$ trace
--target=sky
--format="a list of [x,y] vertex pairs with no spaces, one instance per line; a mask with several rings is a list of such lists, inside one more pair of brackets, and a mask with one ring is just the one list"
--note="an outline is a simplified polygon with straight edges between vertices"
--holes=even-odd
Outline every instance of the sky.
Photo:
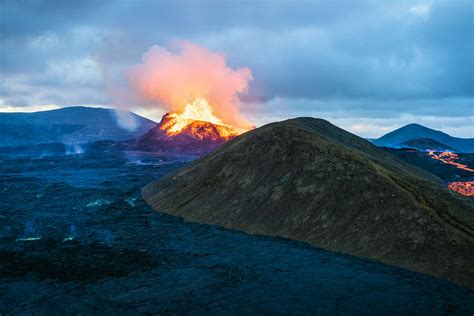
[[43,110],[75,105],[112,107],[120,105],[158,121],[165,110],[159,105],[146,107],[137,100],[130,101],[116,96],[129,95],[124,73],[142,60],[143,54],[153,46],[172,47],[174,42],[184,40],[225,55],[229,68],[248,67],[253,77],[247,91],[240,95],[242,115],[257,126],[273,121],[300,116],[320,117],[363,137],[376,137],[408,123],[416,122],[461,137],[474,137],[474,0],[439,1],[367,1],[363,0],[309,1],[229,1],[147,1],[143,0],[83,1],[0,0],[0,112]]

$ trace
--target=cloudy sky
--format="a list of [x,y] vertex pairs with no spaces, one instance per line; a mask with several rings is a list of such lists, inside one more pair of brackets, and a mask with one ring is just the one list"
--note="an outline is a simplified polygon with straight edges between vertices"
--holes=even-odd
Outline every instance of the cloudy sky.
[[[81,1],[0,0],[0,111],[29,111],[75,105],[113,106],[120,102],[111,91],[121,87],[124,71],[141,60],[144,53],[153,45],[167,47],[177,40],[187,40],[216,52],[224,53],[231,67],[249,67],[253,76],[248,93],[242,96],[244,115],[257,125],[296,116],[312,116],[325,118],[339,126],[365,137],[375,137],[408,123],[416,122],[462,137],[474,137],[474,4],[473,0],[437,1],[277,1],[147,1],[143,0]],[[163,111],[157,104],[156,109],[145,108],[137,102],[128,105],[132,110],[158,120]],[[128,94],[124,84],[120,94]]]

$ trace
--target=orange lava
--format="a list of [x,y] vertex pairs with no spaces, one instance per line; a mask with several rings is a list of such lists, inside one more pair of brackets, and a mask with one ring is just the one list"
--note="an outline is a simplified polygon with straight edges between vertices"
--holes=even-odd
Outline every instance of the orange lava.
[[[428,155],[432,158],[447,164],[452,165],[459,169],[474,173],[474,169],[468,167],[467,165],[456,162],[459,158],[458,155],[452,152],[447,152],[447,151],[436,154],[434,150],[429,150]],[[459,181],[460,182],[452,182],[448,184],[448,188],[460,194],[471,197],[474,197],[474,181],[467,181],[463,182]]]
[[441,152],[440,154],[436,154],[434,150],[428,150],[428,155],[435,159],[444,163],[452,165],[459,169],[460,169],[474,173],[474,169],[470,168],[466,165],[457,162],[454,160],[458,160],[459,158],[457,154],[450,152]]
[[213,112],[212,108],[206,100],[202,98],[197,98],[192,102],[185,105],[183,110],[179,112],[173,112],[166,115],[166,119],[160,127],[168,136],[175,136],[185,131],[189,134],[198,139],[220,139],[227,140],[245,132],[249,129],[237,128],[223,123]]
[[474,197],[474,181],[468,181],[466,182],[453,182],[448,185],[448,188],[461,194],[466,196],[473,197]]

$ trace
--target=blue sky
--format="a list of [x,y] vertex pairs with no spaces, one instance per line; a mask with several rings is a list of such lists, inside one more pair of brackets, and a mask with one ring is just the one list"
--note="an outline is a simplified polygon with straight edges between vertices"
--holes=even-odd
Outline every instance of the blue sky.
[[[74,105],[114,106],[115,100],[110,96],[109,81],[120,82],[124,70],[140,61],[143,54],[153,45],[167,46],[175,40],[187,40],[217,52],[225,53],[231,67],[247,66],[251,69],[254,78],[246,95],[242,96],[244,115],[257,125],[296,116],[312,116],[325,118],[339,126],[365,137],[375,137],[407,123],[416,122],[462,137],[474,137],[474,2],[469,0],[443,1],[226,1],[39,1],[14,1],[0,0],[0,111],[28,111]],[[136,112],[158,120],[163,112],[158,105],[154,111],[136,103],[128,105]]]

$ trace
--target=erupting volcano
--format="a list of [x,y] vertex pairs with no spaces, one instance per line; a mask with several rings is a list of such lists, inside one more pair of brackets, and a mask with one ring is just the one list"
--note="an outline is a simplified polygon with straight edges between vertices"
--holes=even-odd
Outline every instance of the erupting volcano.
[[247,131],[249,129],[235,128],[229,125],[225,124],[217,117],[213,114],[212,109],[208,102],[204,98],[199,98],[194,101],[185,105],[183,111],[167,113],[162,119],[159,128],[171,137],[184,133],[200,140],[204,140],[206,139],[216,141],[222,140],[226,141]]
[[140,142],[141,148],[148,148],[154,150],[165,150],[169,152],[192,154],[200,155],[210,152],[227,141],[245,132],[250,129],[238,128],[226,124],[214,114],[210,105],[204,98],[199,98],[194,101],[185,105],[182,111],[166,113],[159,124],[141,137]]
[[181,135],[186,135],[198,140],[225,141],[251,129],[252,125],[244,118],[240,111],[239,96],[247,91],[248,84],[252,77],[250,69],[246,67],[231,68],[227,63],[225,55],[218,53],[212,52],[205,48],[189,42],[177,42],[177,51],[154,45],[144,54],[141,62],[133,67],[129,74],[128,80],[137,93],[137,97],[145,104],[153,107],[157,106],[169,110],[160,123],[159,128],[166,136],[173,137]]
[[208,152],[228,140],[254,128],[241,114],[239,96],[247,91],[248,83],[252,78],[250,69],[246,67],[231,68],[227,63],[225,55],[218,53],[212,52],[205,48],[189,42],[177,42],[177,51],[154,45],[144,54],[141,62],[133,67],[129,74],[128,80],[137,93],[137,97],[145,104],[154,107],[160,107],[169,111],[162,119],[158,126],[145,135],[142,140],[150,146],[162,146],[163,142],[174,147],[178,146],[182,150],[187,151],[191,148],[200,152]]

